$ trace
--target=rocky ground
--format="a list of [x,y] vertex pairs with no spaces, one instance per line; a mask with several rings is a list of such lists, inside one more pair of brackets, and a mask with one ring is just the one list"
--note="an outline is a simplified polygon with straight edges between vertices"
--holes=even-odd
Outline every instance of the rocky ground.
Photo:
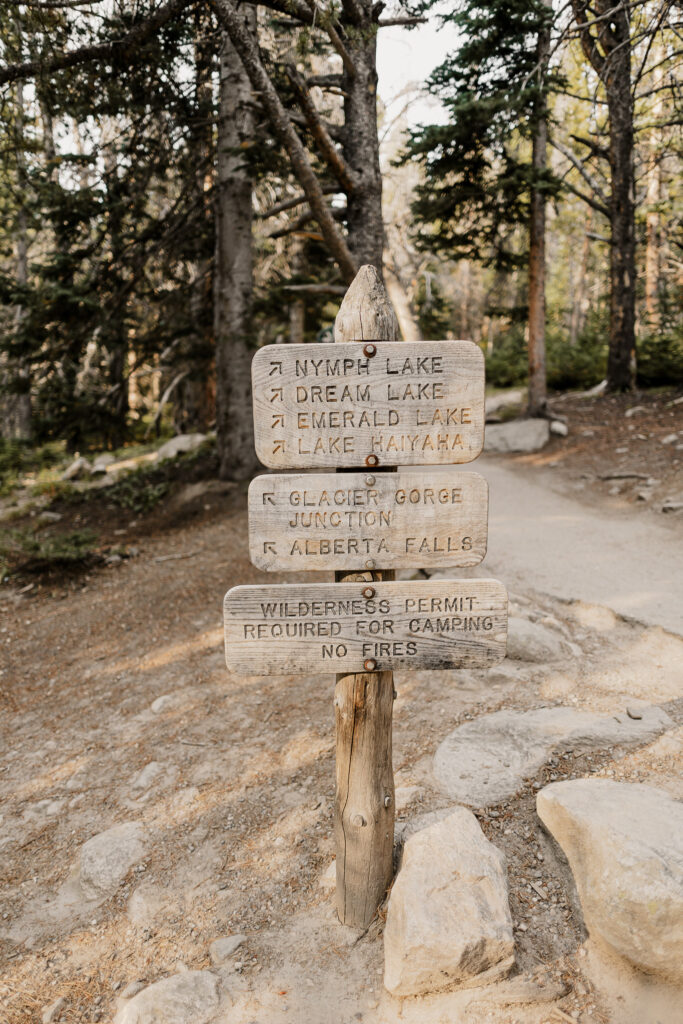
[[[0,591],[2,742],[0,764],[0,1022],[234,1023],[395,1024],[595,1022],[673,1024],[681,1019],[681,841],[675,839],[681,784],[683,638],[618,616],[606,607],[565,601],[518,586],[512,591],[509,658],[489,671],[397,673],[394,734],[398,842],[404,862],[388,904],[365,935],[340,926],[333,911],[333,679],[230,676],[223,666],[220,614],[222,595],[232,585],[265,580],[248,562],[245,488],[196,480],[183,483],[148,517],[99,504],[101,537],[136,552],[69,578],[20,575]],[[585,472],[598,478],[614,460],[615,437],[600,464],[580,446],[578,416],[567,411],[570,432],[533,457],[558,462],[569,487]],[[670,453],[656,474],[673,491],[680,481],[680,461],[667,437],[670,395],[647,444]],[[455,907],[446,942],[402,927],[401,905],[427,930],[450,899]],[[612,418],[595,413],[595,427],[629,425],[625,405]],[[467,878],[459,850],[480,852]],[[634,509],[652,504],[633,496]]]

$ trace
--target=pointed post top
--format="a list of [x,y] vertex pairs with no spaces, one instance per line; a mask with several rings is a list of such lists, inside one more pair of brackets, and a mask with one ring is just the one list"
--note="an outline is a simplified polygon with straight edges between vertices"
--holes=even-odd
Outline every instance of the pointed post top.
[[335,321],[334,340],[338,343],[365,340],[378,340],[395,341],[400,339],[398,324],[394,311],[379,273],[373,265],[365,265],[360,268],[345,295]]

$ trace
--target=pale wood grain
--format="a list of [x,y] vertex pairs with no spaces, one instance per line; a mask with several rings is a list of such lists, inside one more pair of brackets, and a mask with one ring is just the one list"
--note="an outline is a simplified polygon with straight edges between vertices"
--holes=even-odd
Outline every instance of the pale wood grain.
[[420,565],[425,568],[475,566],[483,560],[487,546],[488,484],[479,474],[445,470],[437,475],[425,470],[402,470],[398,473],[290,474],[255,477],[249,488],[249,541],[251,562],[264,571],[393,568]]
[[[233,672],[250,675],[292,674],[318,672],[363,672],[368,659],[374,659],[377,672],[398,668],[427,669],[480,668],[494,664],[505,656],[507,625],[507,593],[502,583],[492,579],[367,582],[361,573],[358,582],[235,587],[226,594],[224,605],[226,663]],[[375,592],[367,597],[369,587]]]
[[437,341],[410,343],[382,341],[372,338],[375,355],[369,358],[364,340],[349,341],[342,349],[334,345],[269,345],[257,350],[252,363],[252,376],[256,450],[261,463],[273,469],[451,464],[471,462],[482,452],[484,434],[484,358],[478,346],[468,341]]
[[[392,714],[395,695],[392,671],[338,676],[335,689],[336,755],[336,776],[334,828],[336,856],[336,906],[340,921],[352,927],[367,928],[390,887],[393,874],[393,854],[395,807],[392,759]],[[359,270],[341,304],[334,326],[335,343],[346,346],[359,339],[378,339],[392,341],[399,338],[398,322],[380,276],[375,267],[366,265]],[[337,581],[394,580],[394,570],[374,571],[353,575],[345,571],[334,574]]]

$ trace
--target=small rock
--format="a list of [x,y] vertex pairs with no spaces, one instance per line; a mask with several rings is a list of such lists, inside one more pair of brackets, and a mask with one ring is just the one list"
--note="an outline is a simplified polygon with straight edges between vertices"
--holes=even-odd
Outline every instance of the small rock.
[[539,623],[535,623],[523,618],[511,616],[508,623],[508,632],[507,655],[508,659],[537,663],[542,663],[558,660],[568,653],[562,637],[555,631]]
[[92,465],[91,471],[91,475],[95,476],[100,475],[106,475],[109,466],[117,460],[114,455],[110,453],[104,453],[98,456],[97,456]]
[[547,419],[526,419],[522,420],[513,420],[505,423],[488,425],[485,432],[485,451],[497,453],[520,452],[533,452],[541,449],[547,444],[550,434],[550,427]]
[[113,827],[95,836],[86,842],[81,849],[78,870],[78,878],[80,887],[87,899],[99,899],[114,893],[130,869],[143,858],[147,849],[149,838],[143,825],[138,822],[127,822]]
[[486,397],[485,402],[485,409],[487,418],[497,413],[506,408],[518,407],[522,405],[525,395],[521,389],[512,389],[510,390]]
[[641,405],[637,405],[628,409],[624,414],[625,418],[630,418],[639,413],[647,411],[645,407]]
[[112,566],[120,564],[123,560],[121,555],[117,553],[109,554],[105,559],[105,565]]
[[507,799],[517,792],[525,779],[534,776],[554,751],[569,747],[577,751],[612,747],[617,744],[643,744],[674,725],[671,716],[656,706],[638,705],[637,712],[643,717],[637,720],[630,717],[620,707],[617,715],[604,716],[568,707],[542,708],[526,712],[502,710],[460,725],[439,745],[434,758],[434,774],[442,790],[457,801],[478,807],[490,806]]
[[242,934],[233,935],[218,939],[211,943],[209,949],[211,960],[214,965],[219,965],[226,961],[247,939],[247,936]]
[[92,469],[91,463],[85,457],[77,457],[62,474],[61,479],[65,481],[75,480],[90,473]]
[[678,433],[672,433],[667,435],[661,439],[661,444],[666,445],[675,443],[678,439]]
[[599,935],[616,952],[644,972],[663,976],[677,983],[683,982],[683,805],[662,791],[650,786],[599,779],[582,779],[551,784],[537,795],[537,813],[566,855],[574,875],[588,931]]
[[565,437],[569,435],[569,429],[566,423],[559,420],[552,420],[550,424],[550,431],[553,435]]
[[187,971],[161,980],[141,990],[120,1010],[115,1019],[115,1024],[207,1024],[214,1020],[221,1001],[219,979],[208,971]]
[[663,503],[661,509],[662,513],[668,513],[680,511],[683,507],[683,502],[679,501],[668,500]]
[[156,457],[157,461],[176,457],[180,454],[189,452],[194,450],[201,446],[207,439],[207,435],[200,433],[195,433],[191,434],[181,434],[171,439],[158,449]]
[[151,711],[155,714],[159,714],[174,704],[174,697],[171,695],[162,695],[154,700],[151,706]]
[[327,889],[336,888],[336,860],[333,860],[320,877],[320,886]]
[[131,784],[131,790],[134,796],[138,796],[143,792],[147,791],[164,771],[164,766],[154,760],[145,766]]
[[395,808],[398,813],[403,811],[414,801],[418,799],[424,792],[421,787],[414,785],[410,786],[400,786],[395,789]]
[[50,523],[59,522],[63,517],[63,513],[54,512],[49,510],[45,510],[40,513],[39,518],[41,521]]
[[385,964],[384,985],[395,996],[422,995],[456,985],[493,980],[507,973],[514,963],[514,946],[508,898],[505,859],[502,853],[485,838],[473,814],[464,808],[457,808],[445,819],[409,837],[404,848],[402,864],[391,891],[384,934]]
[[43,1024],[53,1024],[59,1017],[67,1005],[67,1000],[63,997],[59,997],[55,1002],[43,1008],[41,1019]]

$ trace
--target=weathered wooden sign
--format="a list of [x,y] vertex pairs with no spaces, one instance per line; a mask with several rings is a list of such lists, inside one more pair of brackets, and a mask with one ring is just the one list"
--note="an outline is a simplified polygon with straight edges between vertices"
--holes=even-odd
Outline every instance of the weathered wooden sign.
[[320,671],[357,673],[389,670],[397,668],[434,669],[489,666],[505,657],[507,629],[507,595],[504,585],[493,579],[325,584],[235,587],[226,594],[224,606],[226,665],[234,673],[258,675],[293,674]]
[[470,341],[368,342],[333,344],[268,345],[255,352],[252,369],[256,453],[263,464],[271,468],[362,467],[468,463],[482,451],[484,435],[484,359],[481,350]]
[[249,488],[249,538],[251,562],[265,571],[301,570],[397,568],[419,564],[426,568],[442,566],[474,566],[484,558],[487,543],[488,485],[479,474],[448,469],[438,473],[421,470],[402,470],[397,473],[292,474],[255,477]]

